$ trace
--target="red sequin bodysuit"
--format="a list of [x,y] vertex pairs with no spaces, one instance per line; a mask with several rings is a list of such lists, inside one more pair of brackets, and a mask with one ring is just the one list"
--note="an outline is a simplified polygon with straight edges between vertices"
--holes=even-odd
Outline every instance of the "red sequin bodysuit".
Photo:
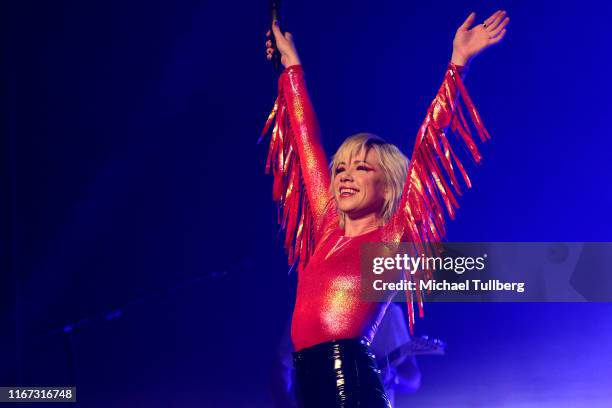
[[[473,139],[459,100],[461,99],[482,141],[489,137],[462,82],[462,68],[450,63],[440,88],[429,109],[417,136],[398,210],[385,226],[359,236],[345,237],[338,225],[338,216],[334,200],[329,192],[330,178],[327,160],[321,144],[318,123],[306,88],[303,69],[298,64],[287,68],[280,76],[278,97],[264,129],[263,136],[274,122],[266,168],[267,172],[272,171],[274,176],[273,198],[279,203],[279,222],[286,231],[285,242],[290,264],[297,265],[298,277],[297,297],[292,322],[292,339],[296,350],[337,339],[363,337],[371,341],[387,306],[385,302],[366,302],[360,298],[360,272],[359,249],[363,242],[439,242],[445,234],[444,211],[452,218],[458,205],[455,195],[460,194],[457,170],[469,188],[471,183],[451,144],[463,144],[477,163],[481,157]],[[414,322],[413,300],[408,302],[410,327]],[[422,315],[422,296],[417,293],[416,302]],[[449,127],[457,137],[452,139],[446,135]]]

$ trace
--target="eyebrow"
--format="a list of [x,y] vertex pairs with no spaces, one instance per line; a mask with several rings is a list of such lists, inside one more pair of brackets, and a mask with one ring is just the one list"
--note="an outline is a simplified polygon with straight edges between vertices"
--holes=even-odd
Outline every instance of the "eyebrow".
[[[352,162],[354,163],[352,164],[361,163],[370,164],[370,163],[364,160],[356,160]],[[338,161],[338,165],[345,165],[347,164],[343,161],[339,162]]]

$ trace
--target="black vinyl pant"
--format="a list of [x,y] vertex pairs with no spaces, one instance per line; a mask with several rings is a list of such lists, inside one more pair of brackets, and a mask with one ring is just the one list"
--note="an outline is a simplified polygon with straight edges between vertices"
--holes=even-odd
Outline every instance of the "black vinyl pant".
[[298,403],[304,408],[390,408],[390,403],[379,377],[375,361],[367,343],[364,339],[355,338],[353,339],[344,339],[322,343],[293,353],[293,359],[296,372],[296,379]]

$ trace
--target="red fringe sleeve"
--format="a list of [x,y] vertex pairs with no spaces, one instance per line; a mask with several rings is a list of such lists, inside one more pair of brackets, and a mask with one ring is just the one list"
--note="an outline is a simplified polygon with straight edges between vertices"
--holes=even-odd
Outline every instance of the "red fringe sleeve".
[[[455,218],[455,211],[459,206],[457,198],[461,193],[457,171],[467,187],[471,187],[471,182],[462,164],[456,154],[453,146],[466,148],[474,162],[479,163],[482,159],[467,122],[464,110],[466,109],[482,143],[490,137],[461,79],[464,68],[450,64],[446,72],[443,83],[429,108],[425,119],[418,132],[399,208],[385,228],[384,237],[385,242],[395,242],[406,241],[412,243],[417,254],[431,255],[439,253],[439,244],[446,233],[444,208],[451,219]],[[417,302],[420,317],[423,317],[423,293],[416,291],[414,300],[411,292],[405,293],[408,297],[409,325],[412,334],[415,316],[413,304]],[[431,271],[423,271],[418,277],[411,276],[412,279],[431,279]],[[451,142],[446,131],[449,127],[457,137]]]
[[303,69],[300,65],[294,65],[284,70],[279,79],[279,88],[278,95],[259,140],[260,143],[273,124],[266,165],[266,174],[272,172],[274,180],[273,185],[273,199],[278,203],[278,222],[285,233],[284,246],[287,252],[289,265],[296,266],[299,273],[304,269],[325,226],[334,224],[333,218],[337,217],[333,200],[328,191],[330,180],[327,160],[320,141],[320,132],[316,116],[306,88]]

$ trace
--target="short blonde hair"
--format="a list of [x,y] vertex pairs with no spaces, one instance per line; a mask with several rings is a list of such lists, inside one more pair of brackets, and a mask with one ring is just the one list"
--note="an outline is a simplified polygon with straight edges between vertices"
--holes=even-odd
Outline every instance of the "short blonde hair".
[[[384,170],[387,194],[380,214],[385,224],[389,221],[399,205],[405,181],[407,176],[409,161],[405,155],[393,144],[387,142],[379,136],[368,133],[359,133],[347,138],[342,144],[334,155],[330,165],[331,178],[330,193],[335,197],[333,182],[335,176],[334,172],[338,165],[342,161],[351,162],[353,156],[358,154],[365,149],[366,156],[370,149],[374,149],[378,154],[380,167]],[[340,228],[344,229],[345,223],[345,213],[338,209],[340,221]]]

